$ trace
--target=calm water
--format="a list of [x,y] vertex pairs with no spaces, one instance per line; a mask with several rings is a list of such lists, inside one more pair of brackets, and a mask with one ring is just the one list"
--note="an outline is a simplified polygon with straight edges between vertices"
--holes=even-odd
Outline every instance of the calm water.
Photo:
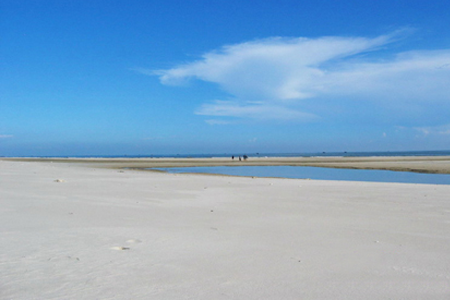
[[382,156],[450,156],[450,150],[442,150],[438,151],[405,151],[397,152],[393,151],[377,152],[314,152],[316,153],[308,152],[284,153],[227,153],[205,154],[177,154],[163,155],[153,154],[131,155],[90,155],[58,156],[36,156],[39,157],[58,157],[91,158],[99,157],[102,158],[201,158],[241,156],[246,155],[250,157],[328,157],[332,156],[343,157],[368,157],[373,156],[377,157]]
[[173,173],[204,173],[243,176],[270,177],[292,178],[303,179],[307,178],[311,179],[324,180],[365,181],[376,182],[420,183],[427,184],[450,184],[450,174],[428,174],[408,172],[403,172],[379,170],[367,170],[341,169],[314,167],[288,166],[234,166],[230,167],[222,166],[220,167],[194,167],[172,168],[157,168],[157,170],[161,170]]

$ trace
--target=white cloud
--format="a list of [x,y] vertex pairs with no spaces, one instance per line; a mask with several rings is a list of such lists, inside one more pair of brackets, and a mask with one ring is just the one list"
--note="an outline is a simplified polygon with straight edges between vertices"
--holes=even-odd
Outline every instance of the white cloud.
[[316,115],[305,113],[274,104],[258,103],[248,103],[242,104],[237,102],[216,100],[212,103],[203,104],[195,113],[199,115],[214,116],[225,117],[230,116],[242,118],[262,119],[283,120],[298,120],[309,121],[315,119]]
[[11,138],[14,136],[12,135],[0,135],[0,138]]
[[323,81],[325,87],[324,94],[334,95],[355,96],[361,99],[394,99],[398,101],[419,102],[426,102],[428,103],[444,101],[449,102],[450,98],[450,84],[450,68],[445,64],[450,61],[450,50],[442,50],[440,51],[414,51],[397,54],[395,58],[389,61],[373,62],[346,62],[342,64],[340,69],[330,71]]
[[300,111],[298,107],[306,99],[315,99],[318,103],[324,99],[347,99],[372,101],[381,105],[394,101],[399,104],[412,103],[418,104],[450,102],[450,50],[430,51],[414,51],[399,53],[390,58],[372,58],[383,48],[397,39],[402,33],[395,33],[374,38],[354,37],[288,38],[271,38],[226,46],[219,50],[207,53],[199,60],[170,69],[152,72],[159,75],[162,84],[179,84],[193,78],[218,84],[222,89],[230,94],[232,101],[213,101],[202,105],[195,113],[201,115],[244,118],[309,121],[315,118],[314,114]]
[[446,124],[446,125],[437,126],[425,127],[417,127],[413,129],[421,133],[426,136],[431,135],[450,135],[450,124]]
[[298,38],[272,38],[223,47],[220,51],[216,51],[205,54],[201,60],[171,69],[159,71],[161,82],[165,84],[177,84],[191,78],[217,83],[228,92],[239,97],[274,99],[291,99],[306,98],[311,96],[311,84],[323,77],[324,73],[318,66],[324,62],[349,56],[373,49],[390,41],[390,36],[383,36],[374,39],[356,38],[325,37],[316,39]]

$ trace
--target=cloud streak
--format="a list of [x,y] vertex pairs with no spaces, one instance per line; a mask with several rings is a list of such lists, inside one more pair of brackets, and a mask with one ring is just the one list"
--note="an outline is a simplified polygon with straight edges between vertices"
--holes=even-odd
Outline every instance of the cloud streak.
[[446,136],[450,135],[450,124],[446,124],[444,125],[437,126],[431,127],[423,127],[413,128],[417,131],[421,133],[425,136],[432,135],[442,135]]
[[203,104],[195,113],[201,115],[223,117],[231,116],[241,118],[263,119],[280,120],[300,120],[309,121],[317,118],[315,115],[311,114],[288,109],[289,108],[274,104],[268,104],[263,102],[249,103],[242,104],[238,102],[217,100],[212,103]]
[[200,106],[195,113],[199,115],[221,117],[248,118],[266,120],[310,121],[318,119],[314,113],[301,110],[302,103],[312,100],[320,104],[324,100],[337,102],[341,100],[370,101],[381,106],[392,103],[422,105],[450,103],[450,49],[435,51],[413,51],[398,53],[387,57],[383,51],[392,43],[401,38],[402,34],[398,32],[373,38],[354,37],[286,38],[271,38],[226,46],[218,50],[204,54],[201,59],[169,69],[152,72],[160,77],[161,84],[178,85],[193,79],[214,83],[230,95],[229,99],[215,100]]

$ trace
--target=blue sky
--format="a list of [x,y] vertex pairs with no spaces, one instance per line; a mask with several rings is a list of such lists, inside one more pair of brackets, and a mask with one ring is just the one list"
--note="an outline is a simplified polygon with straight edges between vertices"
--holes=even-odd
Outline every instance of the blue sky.
[[161,154],[352,151],[450,150],[450,2],[433,0],[301,1],[274,0],[254,1],[239,0],[161,1],[0,0],[0,155],[142,155]]

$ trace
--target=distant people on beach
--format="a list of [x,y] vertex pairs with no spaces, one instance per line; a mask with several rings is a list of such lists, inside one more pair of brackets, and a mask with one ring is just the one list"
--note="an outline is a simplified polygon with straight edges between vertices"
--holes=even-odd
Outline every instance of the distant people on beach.
[[[240,156],[238,157],[239,161],[245,160],[244,161],[248,159],[248,156],[246,155],[242,155],[244,156]],[[235,158],[235,156],[230,157],[232,158],[233,161]]]

